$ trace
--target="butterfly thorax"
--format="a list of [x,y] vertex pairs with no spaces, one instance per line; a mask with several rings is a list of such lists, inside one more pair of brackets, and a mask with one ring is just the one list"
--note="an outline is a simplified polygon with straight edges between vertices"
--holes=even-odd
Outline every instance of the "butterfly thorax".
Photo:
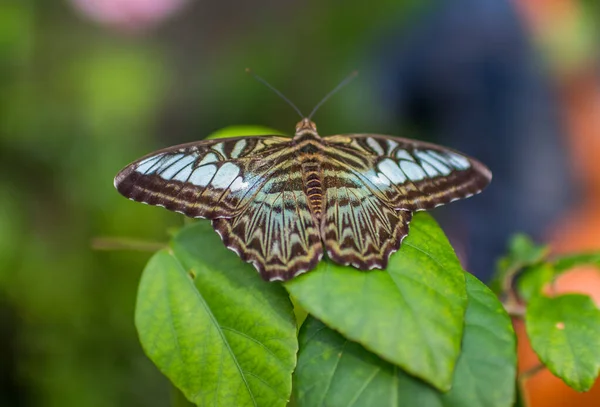
[[311,212],[319,220],[323,211],[323,173],[322,169],[323,153],[323,146],[322,139],[318,134],[316,130],[316,125],[306,118],[297,124],[295,136],[292,141],[296,154],[296,159],[300,162],[302,173],[303,188],[308,200]]

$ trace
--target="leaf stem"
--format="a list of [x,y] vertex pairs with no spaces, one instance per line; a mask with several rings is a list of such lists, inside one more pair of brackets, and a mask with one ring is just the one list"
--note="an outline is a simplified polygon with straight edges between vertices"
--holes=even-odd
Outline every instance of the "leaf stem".
[[129,238],[105,237],[96,237],[91,240],[91,247],[95,250],[105,250],[109,251],[122,250],[136,251],[153,252],[157,251],[167,246],[166,243],[148,241]]
[[525,385],[527,381],[541,371],[545,369],[545,366],[540,363],[531,368],[519,374],[517,380],[518,389],[519,389],[517,396],[520,398],[517,404],[522,407],[530,407],[531,403],[529,399],[527,391]]
[[524,382],[534,376],[538,373],[546,368],[542,363],[539,363],[531,368],[519,374],[519,380]]

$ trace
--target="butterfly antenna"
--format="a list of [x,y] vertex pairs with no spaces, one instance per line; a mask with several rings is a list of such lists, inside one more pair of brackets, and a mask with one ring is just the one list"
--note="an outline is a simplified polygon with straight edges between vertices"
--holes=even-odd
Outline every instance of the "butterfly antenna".
[[308,117],[309,121],[316,112],[327,100],[355,78],[358,74],[358,71],[354,71],[347,76],[331,91],[317,104],[311,112]]
[[270,89],[290,105],[299,115],[302,119],[305,117],[301,112],[297,106],[295,105],[286,97],[278,90],[270,84],[264,79],[253,72],[250,68],[246,68],[246,72],[250,75],[252,76],[258,81],[262,83]]

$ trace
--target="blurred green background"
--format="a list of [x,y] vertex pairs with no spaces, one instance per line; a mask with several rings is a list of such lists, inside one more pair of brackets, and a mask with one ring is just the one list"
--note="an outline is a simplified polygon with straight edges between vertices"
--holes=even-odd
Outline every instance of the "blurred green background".
[[[0,406],[167,406],[170,395],[169,384],[142,353],[132,321],[138,278],[151,252],[94,250],[91,243],[97,238],[128,238],[160,243],[168,241],[168,231],[184,224],[181,215],[127,201],[113,189],[112,179],[124,165],[157,148],[202,139],[217,130],[230,125],[262,125],[292,134],[298,117],[289,106],[243,72],[248,66],[285,94],[306,113],[346,75],[357,68],[361,75],[320,109],[315,118],[321,134],[365,132],[403,135],[406,130],[393,106],[382,94],[382,57],[385,49],[395,50],[398,32],[413,26],[434,1],[382,0],[374,2],[296,1],[109,0],[1,0],[0,13]],[[418,135],[436,138],[424,132]]]
[[[0,280],[0,406],[165,406],[169,397],[169,385],[143,354],[132,321],[138,278],[150,252],[91,250],[94,237],[129,237],[165,243],[168,229],[182,225],[183,217],[123,199],[113,188],[112,177],[127,163],[156,148],[201,139],[217,129],[234,124],[260,124],[292,133],[298,117],[284,102],[243,72],[249,66],[286,94],[306,113],[351,70],[362,69],[362,76],[322,108],[315,118],[323,134],[364,130],[392,132],[391,120],[370,95],[365,59],[371,39],[384,28],[408,17],[413,7],[408,1],[384,1],[368,6],[337,2],[219,2],[189,1],[167,18],[127,17],[106,20],[67,1],[3,0],[0,4]],[[132,1],[130,6],[144,8],[144,2]]]

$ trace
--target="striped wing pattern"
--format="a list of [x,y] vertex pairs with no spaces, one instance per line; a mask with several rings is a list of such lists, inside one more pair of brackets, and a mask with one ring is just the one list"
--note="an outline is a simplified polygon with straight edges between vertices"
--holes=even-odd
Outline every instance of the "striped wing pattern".
[[119,192],[133,200],[166,208],[191,217],[212,219],[214,228],[219,234],[227,247],[234,251],[244,260],[253,264],[266,280],[283,280],[296,273],[314,268],[322,256],[323,251],[318,227],[309,208],[303,188],[301,169],[295,160],[294,153],[289,147],[290,139],[278,137],[251,137],[219,140],[212,140],[169,148],[149,155],[127,166],[115,179],[115,185]]
[[214,227],[227,247],[255,266],[265,280],[287,280],[316,266],[325,252],[335,262],[367,270],[386,267],[391,253],[397,251],[406,235],[413,211],[426,210],[479,192],[491,181],[491,173],[484,165],[455,151],[424,142],[379,135],[357,134],[320,137],[313,123],[305,119],[298,126],[294,139],[275,136],[245,137],[209,140],[164,149],[146,156],[124,168],[115,179],[115,185],[119,192],[132,200],[164,207],[191,217],[211,219]]
[[360,134],[326,137],[328,159],[337,165],[339,174],[351,173],[360,178],[365,187],[383,201],[395,209],[406,211],[429,210],[441,205],[479,193],[491,181],[491,172],[481,163],[458,152],[433,144],[414,140],[377,135]]
[[333,136],[325,138],[327,156],[324,160],[326,215],[322,220],[321,232],[328,256],[338,263],[349,265],[362,269],[386,268],[390,254],[398,250],[404,237],[408,234],[408,228],[413,211],[426,210],[477,193],[489,182],[491,175],[483,165],[456,152],[431,144],[412,140],[373,135],[357,135]]
[[210,140],[173,147],[158,151],[140,159],[124,168],[115,178],[115,186],[120,193],[132,200],[169,209],[190,217],[212,219],[233,216],[244,208],[253,198],[253,191],[268,181],[272,171],[273,163],[284,158],[289,138],[274,137],[254,137]]
[[328,257],[340,264],[351,265],[363,270],[386,267],[390,255],[399,249],[402,240],[408,233],[408,227],[413,213],[406,211],[398,211],[375,195],[365,184],[358,175],[347,170],[344,166],[326,162],[324,183],[326,212],[321,224],[321,233],[326,249]]
[[236,252],[244,261],[251,262],[266,280],[286,280],[297,274],[314,268],[323,256],[323,250],[319,229],[311,211],[304,189],[300,165],[296,160],[291,159],[285,161],[272,173],[268,182],[261,184],[259,189],[255,192],[253,200],[247,204],[241,212],[232,218],[213,219],[213,226],[222,238],[226,246]]

